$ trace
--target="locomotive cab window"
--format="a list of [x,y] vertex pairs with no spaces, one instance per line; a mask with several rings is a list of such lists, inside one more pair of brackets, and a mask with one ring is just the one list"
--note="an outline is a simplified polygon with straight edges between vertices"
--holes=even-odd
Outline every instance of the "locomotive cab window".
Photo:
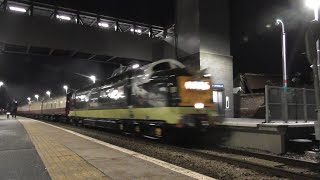
[[158,64],[153,67],[153,71],[156,72],[166,70],[170,70],[171,68],[169,63],[167,62],[162,63]]

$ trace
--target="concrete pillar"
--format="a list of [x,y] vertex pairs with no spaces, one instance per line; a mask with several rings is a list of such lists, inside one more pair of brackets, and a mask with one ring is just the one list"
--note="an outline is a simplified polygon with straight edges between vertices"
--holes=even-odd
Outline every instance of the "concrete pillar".
[[176,12],[177,52],[179,60],[191,68],[199,70],[200,69],[207,69],[208,73],[212,74],[212,79],[214,84],[223,84],[225,89],[225,95],[224,99],[229,98],[229,107],[227,110],[225,102],[224,105],[226,117],[233,117],[234,112],[233,97],[233,59],[230,53],[230,15],[229,0],[176,0]]

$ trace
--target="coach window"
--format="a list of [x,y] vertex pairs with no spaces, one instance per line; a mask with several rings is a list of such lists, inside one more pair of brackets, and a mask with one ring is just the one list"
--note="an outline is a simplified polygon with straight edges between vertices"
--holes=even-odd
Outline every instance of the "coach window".
[[95,108],[99,106],[98,100],[99,96],[99,92],[98,91],[95,91],[91,92],[91,93],[89,97],[89,107],[91,108]]

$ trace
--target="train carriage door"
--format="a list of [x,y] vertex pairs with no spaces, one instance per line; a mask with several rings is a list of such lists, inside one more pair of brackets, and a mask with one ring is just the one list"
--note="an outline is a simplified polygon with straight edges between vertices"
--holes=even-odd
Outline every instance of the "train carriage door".
[[214,84],[212,85],[213,89],[213,101],[216,105],[219,116],[224,116],[225,112],[224,111],[225,107],[224,109],[226,103],[230,103],[229,102],[225,102],[225,99],[227,98],[224,98],[225,94],[224,89],[224,85],[222,84]]

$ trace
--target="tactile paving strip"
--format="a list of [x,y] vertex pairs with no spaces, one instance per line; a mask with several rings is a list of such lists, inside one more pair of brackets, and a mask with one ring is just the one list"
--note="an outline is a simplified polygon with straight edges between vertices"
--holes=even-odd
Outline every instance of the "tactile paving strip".
[[58,142],[56,138],[52,138],[46,131],[45,126],[39,123],[35,123],[34,121],[20,120],[23,125],[27,131],[40,156],[46,167],[52,179],[64,180],[65,179],[78,179],[76,180],[85,179],[110,179],[103,173],[90,164],[78,155],[72,151],[62,144]]

